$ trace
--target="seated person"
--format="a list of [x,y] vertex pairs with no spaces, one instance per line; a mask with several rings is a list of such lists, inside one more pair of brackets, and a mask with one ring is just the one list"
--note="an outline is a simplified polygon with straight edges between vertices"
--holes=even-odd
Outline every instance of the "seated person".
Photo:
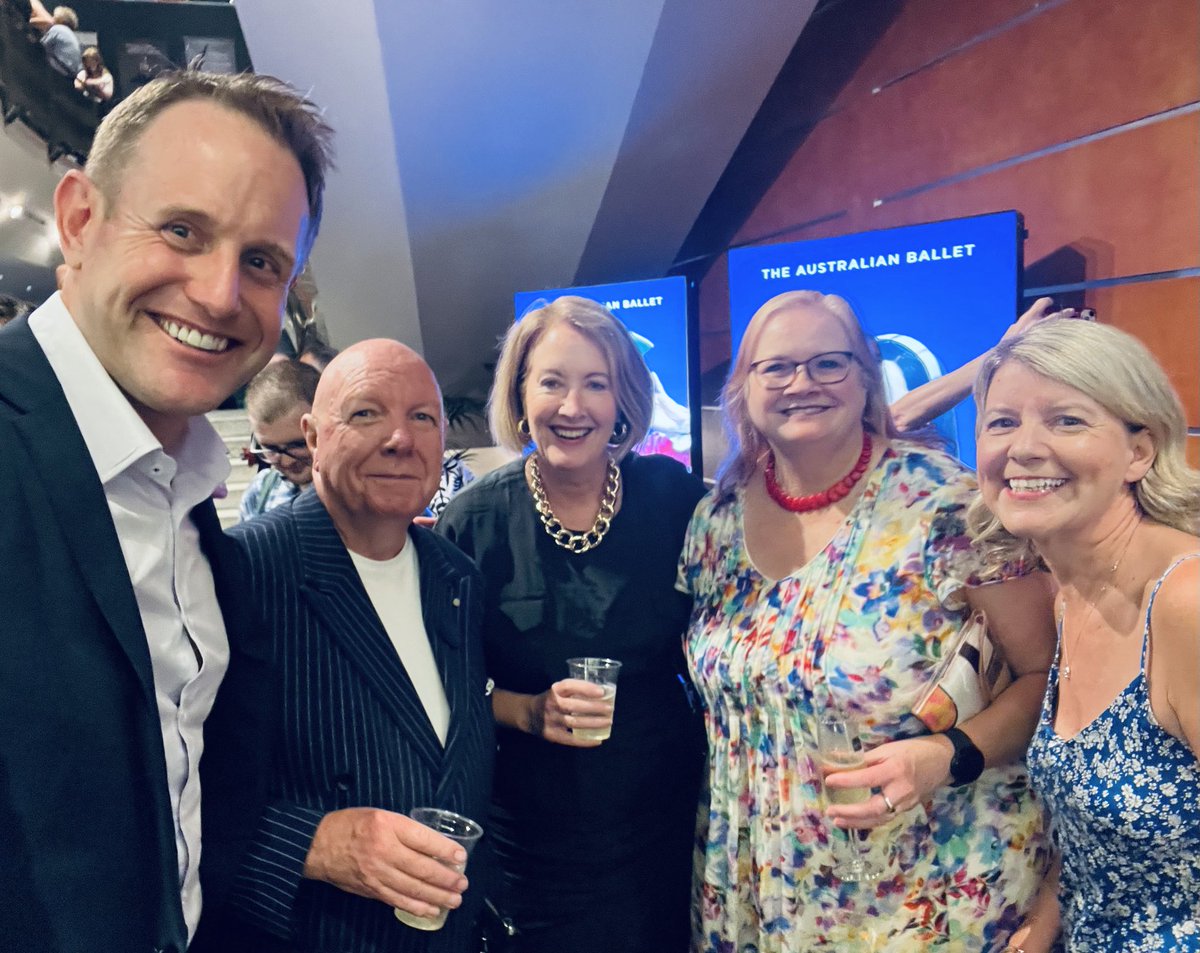
[[81,44],[75,32],[78,28],[78,18],[74,10],[66,6],[57,6],[51,14],[40,0],[30,0],[31,11],[30,24],[42,34],[41,41],[49,63],[55,71],[70,77],[76,76],[82,68]]
[[320,374],[315,368],[294,360],[274,361],[252,379],[246,390],[245,403],[252,433],[250,453],[269,466],[259,472],[245,492],[239,508],[242,521],[249,520],[293,498],[312,481],[311,457],[305,443],[300,422],[303,415],[310,412]]
[[75,88],[90,100],[101,103],[111,100],[114,88],[114,82],[112,74],[107,68],[97,47],[91,45],[82,51],[82,68],[75,77]]

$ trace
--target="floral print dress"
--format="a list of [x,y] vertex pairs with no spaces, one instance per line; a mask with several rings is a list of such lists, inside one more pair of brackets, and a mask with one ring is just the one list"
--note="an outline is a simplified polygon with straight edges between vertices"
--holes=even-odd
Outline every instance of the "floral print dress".
[[1057,659],[1052,669],[1042,715],[1029,752],[1030,771],[1049,808],[1056,843],[1062,855],[1060,902],[1068,952],[1079,953],[1200,953],[1200,763],[1184,742],[1165,731],[1153,716],[1145,672],[1153,601],[1167,575],[1185,559],[1200,558],[1200,553],[1186,556],[1174,563],[1155,585],[1146,614],[1140,670],[1133,680],[1100,715],[1071,738],[1060,737],[1054,730],[1059,671]]
[[843,948],[854,931],[889,953],[1000,950],[1041,882],[1047,861],[1048,837],[1023,764],[989,769],[973,785],[940,788],[931,798],[865,837],[872,859],[887,866],[884,878],[875,884],[843,884],[832,875],[833,848],[816,758],[815,716],[831,707],[858,720],[866,748],[925,730],[909,712],[927,684],[944,646],[969,616],[962,589],[1016,576],[1020,566],[984,577],[966,535],[963,516],[976,488],[970,472],[944,453],[897,442],[881,458],[852,512],[826,548],[788,578],[771,580],[754,568],[744,545],[741,493],[705,497],[693,516],[681,560],[680,587],[694,594],[694,608],[686,643],[692,677],[705,703],[710,755],[707,825],[698,838],[698,900],[693,948],[699,953],[798,953]]

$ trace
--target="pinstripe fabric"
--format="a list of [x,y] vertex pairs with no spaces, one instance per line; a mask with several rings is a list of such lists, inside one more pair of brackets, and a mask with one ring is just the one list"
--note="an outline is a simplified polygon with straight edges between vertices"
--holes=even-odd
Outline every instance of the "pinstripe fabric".
[[433,951],[472,953],[469,938],[488,866],[486,851],[476,851],[467,875],[473,880],[462,905],[440,933],[422,933],[400,924],[388,907],[300,877],[304,858],[317,824],[326,812],[347,807],[372,806],[407,813],[414,805],[433,804],[484,820],[490,791],[494,733],[480,638],[482,584],[475,566],[450,543],[417,526],[410,531],[419,558],[422,613],[452,713],[444,752],[412,684],[370,602],[329,515],[311,489],[293,501],[230,531],[247,556],[250,587],[260,597],[282,686],[280,740],[272,773],[271,800],[238,880],[235,903],[245,918],[278,937],[292,934],[297,949],[350,953]]

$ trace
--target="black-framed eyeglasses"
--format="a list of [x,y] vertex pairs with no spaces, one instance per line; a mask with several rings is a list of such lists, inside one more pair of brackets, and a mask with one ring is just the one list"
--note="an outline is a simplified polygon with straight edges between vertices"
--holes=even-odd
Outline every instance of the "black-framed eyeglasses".
[[750,368],[764,388],[771,390],[783,389],[789,386],[795,378],[798,369],[802,367],[810,380],[819,384],[836,384],[846,379],[855,356],[852,352],[844,351],[823,352],[803,361],[777,357],[764,359],[750,363]]
[[283,445],[262,444],[256,437],[252,435],[249,450],[251,454],[267,463],[276,463],[280,457],[286,457],[296,462],[306,464],[311,463],[311,455],[304,440],[293,441]]

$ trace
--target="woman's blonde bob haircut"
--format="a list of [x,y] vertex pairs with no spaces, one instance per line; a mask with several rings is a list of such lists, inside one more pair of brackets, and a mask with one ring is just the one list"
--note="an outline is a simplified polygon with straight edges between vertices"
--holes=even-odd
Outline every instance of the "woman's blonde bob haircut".
[[488,403],[489,422],[493,437],[499,445],[520,453],[531,443],[528,434],[522,432],[520,424],[524,417],[523,390],[530,353],[546,332],[560,324],[568,325],[593,343],[604,355],[608,366],[619,422],[624,421],[629,427],[622,440],[610,445],[613,458],[619,460],[644,439],[649,428],[654,403],[650,374],[640,353],[625,327],[601,304],[576,296],[563,296],[544,306],[530,312],[509,328],[503,339],[494,382]]
[[[987,355],[978,375],[974,391],[977,413],[976,436],[981,432],[988,392],[998,370],[1007,363],[1018,362],[1038,375],[1077,390],[1126,424],[1132,431],[1147,430],[1156,454],[1145,476],[1130,487],[1138,507],[1149,519],[1188,533],[1196,533],[1200,522],[1200,473],[1187,465],[1185,453],[1186,421],[1180,401],[1159,364],[1139,340],[1115,328],[1075,319],[1050,319],[1000,344]],[[968,529],[991,559],[1020,554],[1026,544],[1008,533],[979,497],[968,511]]]
[[766,457],[770,446],[749,418],[746,392],[758,343],[771,319],[782,313],[795,310],[822,310],[834,317],[845,331],[866,396],[862,422],[865,429],[872,434],[892,438],[898,434],[888,408],[879,352],[873,341],[867,337],[855,313],[842,297],[811,291],[792,291],[775,296],[762,305],[751,319],[742,340],[722,393],[723,420],[728,442],[728,452],[717,473],[718,492],[724,494],[746,484],[755,474]]

